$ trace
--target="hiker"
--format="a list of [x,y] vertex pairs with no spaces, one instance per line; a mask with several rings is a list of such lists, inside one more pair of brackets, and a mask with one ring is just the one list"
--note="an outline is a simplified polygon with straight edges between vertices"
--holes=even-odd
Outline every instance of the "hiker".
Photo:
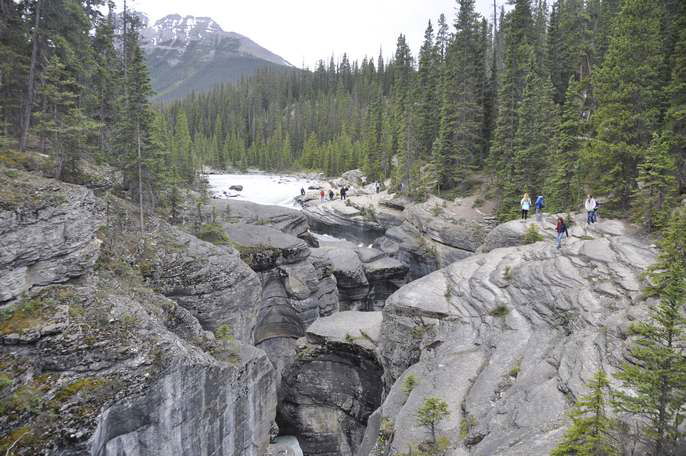
[[565,237],[569,237],[568,230],[567,232],[567,227],[562,217],[558,217],[556,228],[555,228],[557,233],[556,238],[556,245],[557,249],[561,249],[561,241],[564,235]]
[[542,210],[544,206],[544,199],[543,195],[538,195],[534,204],[535,206],[536,218],[538,222],[542,222]]
[[323,189],[320,192],[320,202],[324,202],[325,200],[325,193]]
[[334,200],[335,195],[333,190],[331,188],[329,191],[329,198],[330,200]]
[[595,217],[597,208],[597,203],[590,193],[586,198],[584,205],[585,209],[587,213],[587,224],[591,224],[595,223],[596,219]]
[[304,187],[301,187],[301,188],[300,192],[301,196],[305,196],[305,192],[306,194]]
[[341,199],[344,200],[346,199],[347,195],[347,189],[346,187],[342,187],[340,191]]
[[521,219],[523,220],[527,220],[528,216],[528,212],[530,208],[531,204],[531,201],[529,196],[527,192],[523,196],[522,200],[520,201],[521,209]]
[[377,194],[380,193],[380,184],[381,183],[377,182],[375,184],[375,189]]

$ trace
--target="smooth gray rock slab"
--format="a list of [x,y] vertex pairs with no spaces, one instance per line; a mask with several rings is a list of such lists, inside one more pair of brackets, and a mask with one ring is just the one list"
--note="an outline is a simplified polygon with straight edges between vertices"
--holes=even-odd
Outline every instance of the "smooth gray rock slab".
[[[416,426],[415,411],[428,396],[435,396],[447,401],[450,415],[441,425],[440,435],[450,438],[449,454],[477,456],[547,456],[559,441],[569,423],[567,414],[571,397],[576,398],[587,392],[586,384],[599,368],[612,374],[623,361],[628,347],[627,328],[632,320],[644,317],[651,302],[638,300],[644,269],[654,261],[656,253],[649,240],[634,236],[632,227],[613,222],[589,227],[577,224],[559,251],[551,241],[513,247],[495,248],[490,252],[471,256],[404,286],[389,297],[384,308],[380,347],[386,385],[390,390],[379,412],[380,418],[392,419],[396,437],[387,445],[375,444],[375,453],[404,451],[410,443],[427,437],[426,430]],[[401,386],[411,373],[419,382],[409,395]],[[367,449],[378,429],[371,429],[365,439]],[[459,430],[464,419],[467,432],[461,438]]]

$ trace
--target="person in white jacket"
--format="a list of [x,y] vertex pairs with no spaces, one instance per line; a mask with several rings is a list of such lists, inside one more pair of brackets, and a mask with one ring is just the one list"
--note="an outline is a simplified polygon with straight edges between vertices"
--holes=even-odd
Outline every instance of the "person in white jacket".
[[587,224],[591,224],[596,222],[596,217],[597,201],[593,197],[593,196],[589,194],[586,199],[584,205],[585,209],[587,213]]
[[527,192],[523,196],[522,200],[520,201],[521,211],[521,216],[522,220],[527,220],[529,211],[531,206],[531,200]]

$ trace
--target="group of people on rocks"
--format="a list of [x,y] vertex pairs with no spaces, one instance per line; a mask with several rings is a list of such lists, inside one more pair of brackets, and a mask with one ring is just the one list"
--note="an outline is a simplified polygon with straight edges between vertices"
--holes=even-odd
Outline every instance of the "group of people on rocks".
[[[347,193],[350,189],[347,187],[342,187],[338,194],[343,201],[347,198]],[[320,202],[325,202],[327,194],[325,193],[324,189],[321,189],[319,194],[320,196]],[[334,200],[336,196],[333,189],[329,189],[328,196],[330,201]],[[301,195],[304,196],[305,192],[304,188],[301,188]]]
[[[589,225],[597,222],[597,215],[599,204],[595,198],[589,193],[584,203],[587,216],[587,224]],[[558,216],[556,223],[556,245],[557,249],[561,249],[561,242],[565,237],[569,237],[567,225],[563,217]],[[531,199],[528,193],[525,192],[520,202],[521,212],[521,220],[526,221],[532,205]],[[536,217],[537,221],[542,222],[543,208],[545,203],[543,195],[538,195],[533,205],[535,208]]]

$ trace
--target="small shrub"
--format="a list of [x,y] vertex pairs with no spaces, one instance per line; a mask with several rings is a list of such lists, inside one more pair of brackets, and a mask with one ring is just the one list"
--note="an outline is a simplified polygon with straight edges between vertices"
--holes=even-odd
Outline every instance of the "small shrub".
[[431,208],[431,212],[433,216],[437,217],[443,213],[444,211],[444,209],[440,206],[436,205]]
[[236,339],[233,334],[233,330],[231,326],[227,324],[222,324],[215,329],[214,333],[217,340],[227,342],[232,342]]
[[411,333],[414,339],[421,339],[426,334],[427,330],[427,326],[421,323],[417,323],[412,329]]
[[349,344],[353,344],[355,340],[350,333],[346,333],[344,337],[344,341]]
[[220,225],[213,223],[203,224],[200,228],[198,232],[198,238],[216,245],[229,245],[229,239],[224,230]]
[[472,208],[478,208],[483,206],[485,202],[481,197],[479,197],[475,199],[472,205]]
[[0,391],[1,391],[10,386],[13,384],[13,380],[8,375],[4,374],[0,374]]
[[540,233],[536,225],[531,223],[526,231],[524,237],[524,242],[527,244],[532,244],[544,240],[543,236]]
[[513,275],[512,274],[512,269],[509,265],[505,267],[503,274],[503,278],[508,281],[512,280]]
[[15,178],[19,175],[17,171],[13,169],[9,169],[5,171],[5,175],[10,178]]
[[489,316],[490,315],[494,317],[505,317],[509,312],[509,310],[507,306],[503,305],[500,305],[496,307],[496,308],[489,312]]
[[508,375],[513,378],[517,378],[521,370],[521,364],[522,360],[518,359],[513,366],[508,372]]
[[409,395],[418,383],[416,378],[414,374],[409,374],[405,379],[402,385],[402,391],[407,394]]

